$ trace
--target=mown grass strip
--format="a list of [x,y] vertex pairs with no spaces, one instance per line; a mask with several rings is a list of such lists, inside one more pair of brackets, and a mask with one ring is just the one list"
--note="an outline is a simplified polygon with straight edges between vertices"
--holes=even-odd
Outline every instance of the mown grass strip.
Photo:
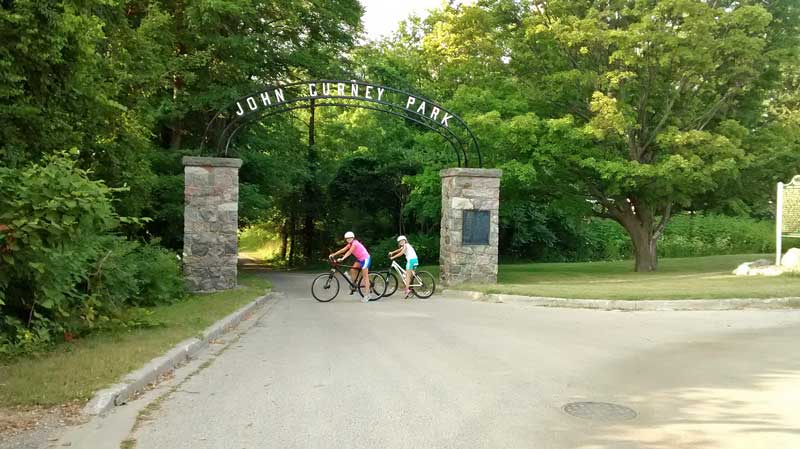
[[117,381],[127,373],[139,368],[145,363],[162,354],[181,341],[198,335],[202,330],[263,294],[270,286],[269,282],[255,274],[240,274],[240,287],[234,290],[206,295],[190,295],[186,300],[179,303],[151,308],[152,318],[159,323],[159,327],[132,329],[123,329],[91,335],[86,338],[59,345],[52,351],[45,354],[18,359],[0,364],[0,406],[55,405],[77,400],[89,400],[96,391]]
[[769,260],[775,255],[761,254],[745,254],[687,258],[660,259],[658,271],[653,273],[637,273],[632,271],[633,262],[629,260],[611,262],[503,264],[499,266],[499,283],[495,285],[465,284],[456,288],[483,292],[566,298],[640,300],[673,299],[771,298],[800,297],[800,276],[784,275],[777,277],[750,276],[746,277],[735,276],[730,273],[741,263],[764,258]]

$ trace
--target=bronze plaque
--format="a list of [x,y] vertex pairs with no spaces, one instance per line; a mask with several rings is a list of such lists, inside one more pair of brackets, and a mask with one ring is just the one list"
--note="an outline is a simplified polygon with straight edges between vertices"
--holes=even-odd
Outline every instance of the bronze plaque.
[[486,210],[463,210],[462,245],[489,245],[490,231],[490,211]]

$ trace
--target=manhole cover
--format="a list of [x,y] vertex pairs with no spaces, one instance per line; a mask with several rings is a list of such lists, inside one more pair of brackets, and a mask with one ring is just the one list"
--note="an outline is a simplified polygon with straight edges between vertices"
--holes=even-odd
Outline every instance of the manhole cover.
[[599,421],[608,422],[629,420],[634,418],[638,415],[633,409],[623,406],[611,403],[597,402],[574,402],[564,405],[563,410],[569,414],[581,418]]

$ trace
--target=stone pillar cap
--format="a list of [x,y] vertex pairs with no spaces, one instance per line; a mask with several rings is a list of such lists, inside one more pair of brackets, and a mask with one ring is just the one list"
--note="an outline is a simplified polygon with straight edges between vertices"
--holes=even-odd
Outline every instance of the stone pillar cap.
[[440,178],[455,177],[473,177],[496,178],[500,178],[502,175],[502,170],[500,169],[463,168],[452,168],[448,169],[444,169],[440,171]]
[[184,156],[182,160],[184,166],[204,166],[223,167],[240,168],[242,164],[242,160],[237,158],[228,158],[206,157]]

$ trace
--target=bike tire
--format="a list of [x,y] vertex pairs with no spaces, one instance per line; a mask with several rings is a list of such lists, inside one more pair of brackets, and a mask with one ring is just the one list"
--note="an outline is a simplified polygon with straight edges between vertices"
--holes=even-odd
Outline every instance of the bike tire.
[[311,289],[312,295],[318,302],[329,302],[335,298],[338,295],[340,286],[339,281],[332,273],[324,273],[316,277],[312,283]]
[[435,291],[435,278],[429,272],[423,271],[419,271],[415,273],[412,284],[423,284],[420,286],[411,288],[415,296],[422,299],[426,299],[433,295]]
[[[370,285],[370,292],[378,299],[382,297],[386,290],[386,283],[384,277],[379,273],[369,273]],[[366,296],[367,292],[363,285],[359,285],[359,293],[362,297]]]
[[370,275],[371,284],[371,288],[374,294],[379,298],[384,297],[387,287],[385,279],[382,275],[376,273],[374,278]]
[[396,291],[399,285],[399,282],[396,274],[392,271],[384,271],[380,272],[383,276],[386,283],[386,291],[383,296],[386,297],[392,296]]

